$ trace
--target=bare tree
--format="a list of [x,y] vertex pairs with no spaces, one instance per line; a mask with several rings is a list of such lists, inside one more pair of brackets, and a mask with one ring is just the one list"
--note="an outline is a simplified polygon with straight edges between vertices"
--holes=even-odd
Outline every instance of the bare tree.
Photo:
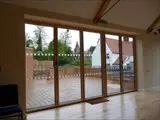
[[26,33],[25,36],[26,43],[26,47],[31,47],[32,49],[33,45],[33,42],[30,36],[29,37],[29,33]]
[[63,40],[65,45],[65,51],[68,45],[69,46],[71,43],[70,37],[71,39],[71,37],[69,29],[68,28],[65,32],[61,33],[60,38],[60,40]]
[[47,35],[45,31],[45,27],[41,26],[36,26],[38,27],[34,30],[36,42],[37,44],[37,51],[43,51],[43,43],[42,43],[45,39]]

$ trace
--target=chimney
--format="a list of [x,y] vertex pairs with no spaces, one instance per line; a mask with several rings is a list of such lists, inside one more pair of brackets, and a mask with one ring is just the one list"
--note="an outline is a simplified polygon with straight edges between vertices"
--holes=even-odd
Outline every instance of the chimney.
[[128,42],[129,41],[129,37],[125,36],[123,36],[124,40],[124,41]]

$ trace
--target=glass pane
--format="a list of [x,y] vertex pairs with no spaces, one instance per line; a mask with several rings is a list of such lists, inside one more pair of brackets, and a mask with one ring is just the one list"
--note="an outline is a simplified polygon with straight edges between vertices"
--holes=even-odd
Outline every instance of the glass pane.
[[105,40],[106,44],[106,56],[107,72],[107,79],[108,77],[107,86],[108,94],[110,94],[119,93],[120,91],[120,60],[119,56],[120,58],[119,45],[119,40],[118,36],[112,35],[105,34],[107,35],[105,35],[106,41]]
[[60,101],[61,103],[74,101],[76,100],[80,100],[81,98],[80,78],[80,48],[79,35],[79,31],[75,30],[65,29],[58,28],[58,47],[59,65],[59,89]]
[[133,50],[133,38],[127,37],[122,37],[122,43],[123,59],[123,79],[124,87],[124,91],[133,90],[134,88],[134,65]]
[[85,92],[86,98],[89,98],[98,96],[102,96],[102,88],[101,71],[101,55],[100,38],[100,34],[96,33],[86,32],[82,33],[84,34],[84,65],[85,71],[84,69],[85,75]]
[[27,110],[40,109],[45,107],[52,106],[55,104],[54,101],[54,79],[53,56],[53,28],[49,27],[33,25],[29,24],[25,24],[26,45],[26,92],[27,98],[26,96],[27,106]]

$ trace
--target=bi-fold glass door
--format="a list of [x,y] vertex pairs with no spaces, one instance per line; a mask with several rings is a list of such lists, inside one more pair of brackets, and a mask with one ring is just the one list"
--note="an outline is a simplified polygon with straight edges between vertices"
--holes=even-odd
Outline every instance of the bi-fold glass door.
[[25,68],[26,74],[26,105],[27,111],[37,110],[38,109],[42,109],[50,106],[54,106],[55,104],[54,77],[54,68],[53,64],[54,58],[54,51],[53,47],[54,41],[54,37],[53,33],[54,29],[55,28],[46,26],[29,24],[25,24],[25,42],[26,44],[25,48],[26,54],[25,58],[26,62]]
[[71,29],[60,28],[29,24],[25,24],[26,40],[26,101],[27,111],[29,111],[46,108],[48,107],[75,102],[98,97],[102,97],[102,90],[101,67],[101,50],[100,46],[101,42],[100,37],[100,33],[86,32],[81,31],[81,37],[80,35],[80,31]]
[[85,30],[83,33],[83,43],[84,49],[83,47],[84,55],[84,71],[85,89],[85,98],[94,98],[99,96],[100,98],[102,95],[102,87],[101,70],[101,46],[100,33],[86,32]]
[[121,92],[120,87],[121,89],[120,78],[121,78],[120,75],[120,54],[121,56],[120,47],[120,43],[119,36],[115,35],[113,35],[105,34],[105,40],[106,54],[105,52],[106,57],[106,61],[107,67],[106,66],[107,71],[106,69],[107,77],[107,89],[108,95],[116,93],[120,93]]
[[122,50],[122,62],[123,70],[122,74],[123,78],[123,89],[124,93],[126,91],[134,90],[136,88],[135,77],[135,52],[134,54],[135,46],[135,40],[131,37],[121,36]]
[[108,95],[116,94],[134,90],[136,89],[135,70],[135,39],[132,37],[125,36],[121,36],[115,35],[105,34],[105,45],[106,49],[105,53],[106,57],[106,63],[107,85],[107,91]]
[[76,30],[62,28],[58,28],[58,38],[57,42],[58,58],[57,57],[58,63],[58,81],[59,91],[58,89],[59,95],[59,104],[71,103],[72,102],[80,101],[84,99],[89,99],[99,97],[103,96],[102,95],[102,89],[101,68],[101,59],[100,38],[100,34],[98,33],[88,32],[84,31],[83,33],[81,30],[81,34],[83,34],[80,39],[80,31]]
[[58,68],[59,74],[58,72],[59,77],[58,82],[59,80],[59,100],[60,104],[63,103],[73,102],[79,100],[81,100],[81,82],[80,63],[80,57],[81,57],[80,53],[81,45],[80,47],[80,42],[79,31],[77,30],[66,29],[62,28],[58,28],[58,46],[57,44],[58,52]]
[[98,33],[87,31],[70,29],[66,28],[61,28],[49,26],[43,26],[37,25],[27,24],[25,25],[26,35],[26,84],[27,110],[29,111],[46,108],[46,107],[57,106],[65,104],[72,103],[79,101],[83,101],[99,97],[120,93],[122,93],[126,91],[135,90],[136,86],[135,71],[135,39],[131,37]]

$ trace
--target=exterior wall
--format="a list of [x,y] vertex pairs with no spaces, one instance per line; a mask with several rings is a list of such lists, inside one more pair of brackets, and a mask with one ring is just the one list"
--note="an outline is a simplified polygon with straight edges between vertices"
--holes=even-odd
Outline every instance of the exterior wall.
[[[25,69],[26,75],[25,73],[26,77],[26,96],[29,96],[29,89],[32,87],[33,83],[32,85],[33,79],[33,56],[29,55],[26,55],[25,58],[25,62],[26,60],[25,65]],[[31,48],[27,48],[25,49],[26,53],[32,53],[33,55],[33,49]],[[27,102],[29,99],[29,97],[26,97],[26,102],[29,103]]]
[[[101,66],[101,54],[100,41],[99,41],[92,55],[92,66]],[[108,64],[112,65],[117,59],[119,55],[115,54],[114,55],[106,43],[106,51],[107,53],[105,54],[109,54],[110,58],[106,60],[106,64]]]
[[33,70],[44,70],[53,69],[53,61],[38,61],[34,59],[33,68]]
[[117,59],[119,56],[118,54],[113,54],[111,50],[106,43],[106,55],[109,54],[109,59],[106,60],[107,64],[113,65],[113,64]]
[[133,56],[126,56],[128,57],[126,61],[125,61],[123,65],[127,66],[125,65],[130,64],[133,62],[134,62]]
[[92,66],[101,66],[101,53],[100,44],[100,40],[99,40],[96,47],[95,48],[92,54]]
[[[100,49],[101,51],[100,47],[100,43],[99,41],[92,55],[92,66],[101,66],[101,59],[97,59],[102,57],[101,56],[100,52],[101,54]],[[106,45],[106,57],[108,53],[109,55],[109,59],[106,60],[106,64],[108,64],[113,65],[118,58],[119,56],[119,54],[116,54],[112,53],[111,49],[109,48],[107,44]],[[133,63],[133,56],[126,56],[129,58],[124,62],[124,66],[126,66],[126,65],[131,63],[132,61]]]
[[[33,78],[33,63],[34,65],[33,60],[33,56],[32,56],[29,55],[25,57],[26,61],[25,65],[26,63],[26,78]],[[26,53],[32,53],[33,55],[33,49],[31,48],[26,48],[25,51],[26,49]]]

